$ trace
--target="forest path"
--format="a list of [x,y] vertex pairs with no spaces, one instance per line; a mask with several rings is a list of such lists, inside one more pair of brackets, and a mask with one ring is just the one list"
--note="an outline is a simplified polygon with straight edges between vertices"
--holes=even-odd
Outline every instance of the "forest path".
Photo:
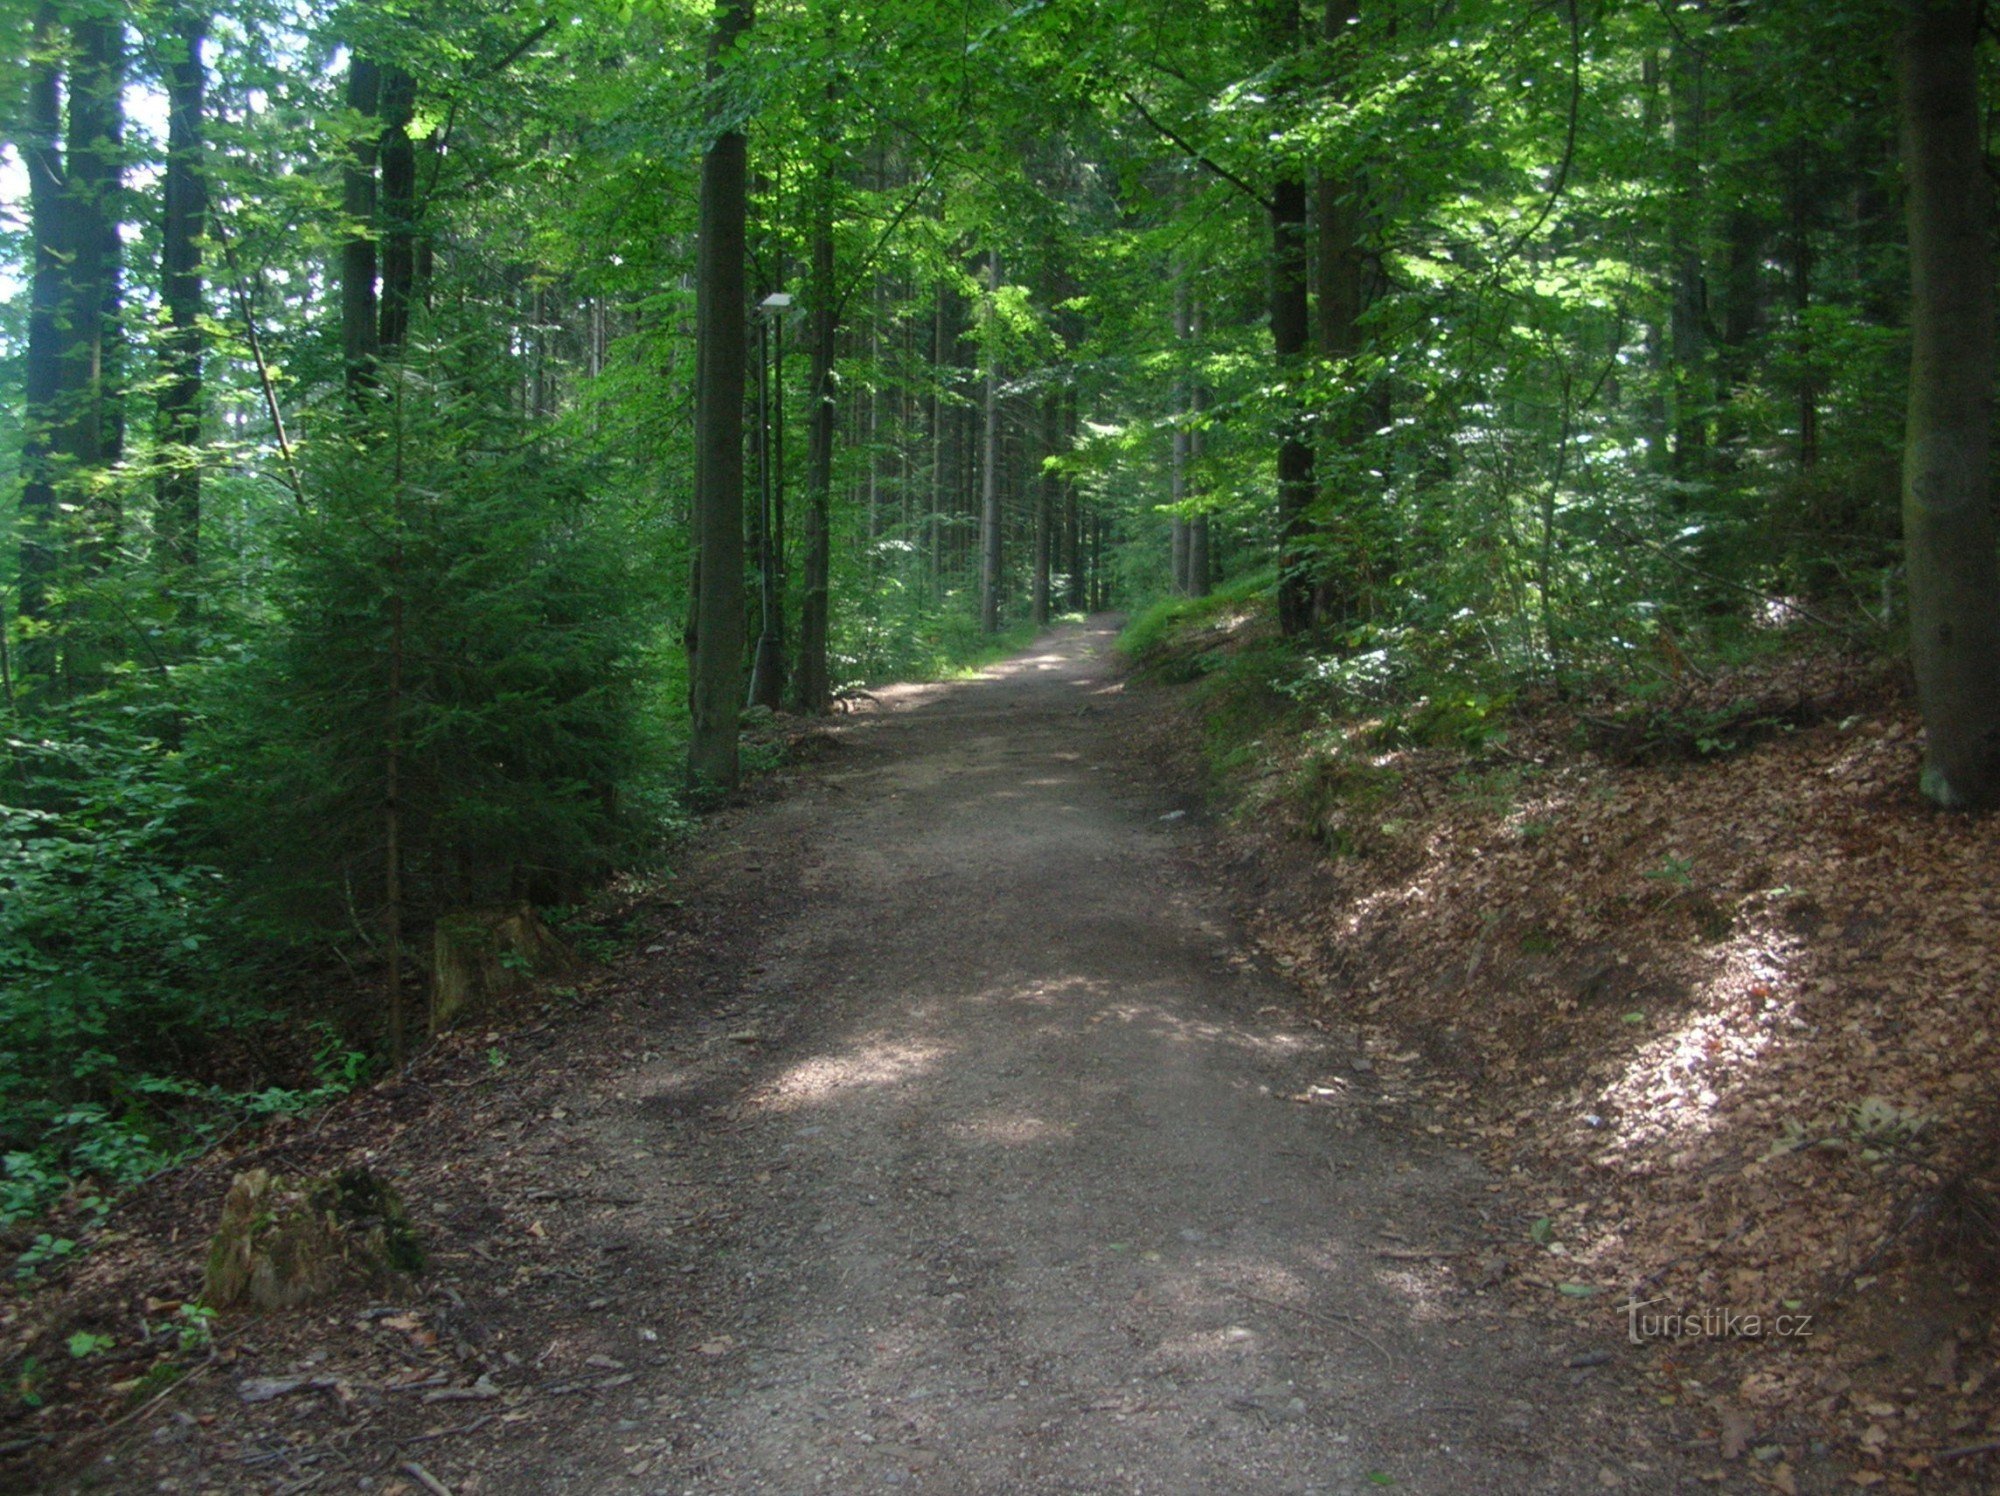
[[[1628,1395],[1567,1367],[1570,1347],[1462,1286],[1445,1262],[1521,1223],[1501,1218],[1480,1165],[1432,1138],[1383,1077],[1298,1016],[1295,997],[1238,942],[1223,901],[1176,846],[1190,831],[1120,742],[1128,715],[1101,621],[1064,628],[970,683],[893,689],[837,730],[842,746],[783,799],[730,813],[714,857],[754,872],[782,866],[796,896],[752,938],[737,1006],[699,1047],[633,1057],[585,1143],[639,1193],[618,1227],[631,1245],[608,1343],[678,1318],[648,1370],[534,1449],[514,1451],[507,1488],[550,1491],[1315,1492],[1518,1492],[1671,1489],[1673,1460],[1628,1429]],[[674,1222],[692,1254],[685,1177],[729,1184],[735,1219],[687,1259],[672,1258]]]

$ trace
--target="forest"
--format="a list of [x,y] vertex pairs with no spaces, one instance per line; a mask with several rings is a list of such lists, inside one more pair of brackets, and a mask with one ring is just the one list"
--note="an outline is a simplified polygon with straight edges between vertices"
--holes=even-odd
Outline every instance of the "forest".
[[1270,623],[1261,679],[1293,703],[1368,705],[1420,740],[1499,744],[1518,701],[1632,699],[1810,635],[1913,663],[1930,742],[1926,789],[1946,807],[2000,799],[2000,606],[1989,482],[1992,342],[1988,18],[1972,0],[1276,0],[1215,4],[612,0],[7,0],[0,336],[0,1219],[25,1220],[78,1183],[115,1193],[251,1120],[305,1111],[403,1059],[424,1040],[433,930],[455,912],[530,902],[558,928],[587,933],[609,890],[649,876],[696,816],[777,761],[776,721],[827,714],[876,682],[937,676],[1004,652],[1060,617],[1150,607],[1151,626],[1238,609]]

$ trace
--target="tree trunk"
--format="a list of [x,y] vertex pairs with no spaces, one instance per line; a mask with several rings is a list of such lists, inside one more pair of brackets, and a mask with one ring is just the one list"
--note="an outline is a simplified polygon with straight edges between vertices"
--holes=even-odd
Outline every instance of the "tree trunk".
[[[1361,351],[1360,319],[1364,310],[1363,185],[1358,179],[1322,171],[1317,179],[1318,353],[1329,366],[1352,359]],[[1356,609],[1359,591],[1357,574],[1364,562],[1353,514],[1361,499],[1356,484],[1358,451],[1367,434],[1364,391],[1350,388],[1344,408],[1326,425],[1327,461],[1319,476],[1332,546],[1329,561],[1315,588],[1314,615],[1320,624],[1346,620]],[[1334,47],[1359,15],[1357,0],[1326,0],[1323,21],[1323,40]]]
[[985,634],[996,634],[999,628],[1002,545],[1000,495],[998,479],[999,437],[999,364],[996,308],[992,304],[1001,283],[1001,262],[997,249],[988,255],[987,341],[983,353],[986,363],[983,416],[980,528],[981,625]]
[[[1033,529],[1034,562],[1031,599],[1031,619],[1037,627],[1048,624],[1050,615],[1050,584],[1054,541],[1053,533],[1060,501],[1061,478],[1057,469],[1045,462],[1040,471]],[[1060,454],[1061,447],[1061,416],[1062,396],[1060,388],[1052,387],[1043,394],[1043,454],[1051,460]]]
[[162,466],[156,486],[156,525],[183,621],[192,621],[199,601],[194,574],[200,551],[203,338],[199,324],[203,305],[201,246],[207,207],[206,177],[203,160],[205,74],[200,56],[207,18],[200,11],[182,10],[174,16],[170,60],[165,72],[169,119],[162,230],[162,299],[168,322],[162,357],[164,381],[157,403]]
[[1190,453],[1188,416],[1191,403],[1190,379],[1187,366],[1187,350],[1190,334],[1190,305],[1184,270],[1177,278],[1173,314],[1173,327],[1178,368],[1174,387],[1169,476],[1171,592],[1178,597],[1191,596],[1189,564],[1190,533],[1185,507],[1188,492],[1187,473]]
[[391,64],[380,72],[380,110],[383,122],[380,140],[380,184],[379,229],[381,241],[381,281],[378,343],[381,350],[393,357],[400,354],[407,337],[416,284],[416,157],[408,129],[414,115],[415,80],[401,68]]
[[758,634],[754,650],[748,699],[751,705],[776,710],[781,704],[785,681],[782,560],[783,552],[782,458],[783,446],[783,315],[774,307],[759,314],[758,416],[757,433],[759,503],[752,509],[758,577]]
[[1092,611],[1104,611],[1108,606],[1112,595],[1104,569],[1104,555],[1107,539],[1107,522],[1101,514],[1093,517],[1091,529],[1091,557],[1090,568],[1092,580]]
[[[348,158],[343,167],[343,222],[340,267],[340,298],[345,379],[349,396],[358,398],[373,386],[378,333],[377,296],[377,258],[375,237],[377,136],[372,124],[364,124],[350,144]],[[370,122],[377,115],[380,98],[380,68],[357,52],[350,59],[346,91],[347,107]]]
[[[1280,420],[1277,461],[1280,540],[1278,594],[1279,630],[1288,637],[1304,633],[1310,625],[1313,585],[1311,561],[1308,549],[1309,513],[1314,490],[1314,455],[1296,392],[1286,390]],[[1301,180],[1289,179],[1274,185],[1272,214],[1271,321],[1279,379],[1289,385],[1300,379],[1300,363],[1307,350],[1308,322],[1305,189]]]
[[[1063,508],[1063,524],[1066,585],[1065,606],[1067,611],[1077,613],[1085,610],[1087,601],[1083,552],[1083,507],[1074,478],[1065,481]],[[1072,451],[1077,447],[1080,428],[1080,404],[1076,385],[1072,381],[1065,393],[1065,445]]]
[[936,292],[933,317],[928,432],[931,455],[927,529],[929,564],[928,568],[929,596],[941,589],[943,558],[942,534],[943,530],[947,440],[946,436],[945,371],[948,354],[947,317],[948,293],[941,285]]
[[1800,384],[1796,392],[1799,433],[1796,459],[1801,470],[1809,470],[1817,464],[1819,446],[1817,392],[1808,317],[1811,304],[1813,265],[1811,230],[1813,184],[1808,180],[1806,152],[1802,147],[1796,153],[1793,179],[1790,185],[1791,273],[1790,277]]
[[1675,189],[1669,240],[1673,285],[1670,324],[1672,347],[1674,403],[1674,471],[1681,477],[1697,477],[1706,465],[1708,416],[1711,399],[1706,341],[1706,292],[1697,224],[1704,205],[1700,176],[1705,105],[1703,63],[1699,53],[1685,45],[1677,47],[1669,62],[1669,97]]
[[2000,806],[2000,578],[1989,484],[1993,367],[1993,276],[1976,53],[1982,6],[1975,0],[1907,0],[1900,56],[1902,124],[1912,285],[1912,357],[1903,481],[1903,506],[1913,662],[1929,742],[1923,789],[1936,803],[1957,809]]
[[[1191,307],[1191,363],[1188,444],[1188,498],[1193,503],[1200,495],[1201,463],[1205,438],[1202,424],[1208,401],[1208,392],[1201,378],[1201,361],[1205,332],[1205,311],[1197,297]],[[1198,512],[1189,519],[1187,582],[1189,596],[1206,597],[1211,587],[1210,522],[1207,514]]]
[[123,147],[124,27],[116,15],[77,18],[71,22],[74,55],[70,78],[66,176],[68,292],[62,314],[68,325],[62,392],[62,449],[78,485],[77,508],[86,525],[81,558],[88,569],[100,570],[108,563],[123,519],[111,485],[90,483],[89,475],[118,461],[122,448],[121,242],[118,229]]
[[[1312,568],[1308,549],[1309,519],[1314,489],[1314,454],[1297,385],[1310,336],[1306,189],[1295,165],[1288,165],[1282,178],[1273,184],[1271,198],[1270,314],[1277,379],[1286,388],[1281,394],[1277,459],[1279,542],[1277,599],[1280,631],[1288,637],[1304,633],[1311,624]],[[1298,0],[1267,0],[1265,14],[1270,53],[1276,59],[1290,58],[1298,49],[1300,28]]]
[[25,637],[19,657],[25,677],[53,676],[56,660],[52,593],[60,561],[55,461],[65,347],[62,301],[69,253],[66,239],[65,184],[60,142],[60,74],[61,28],[54,5],[44,3],[37,12],[27,84],[26,115],[22,151],[30,188],[31,282],[24,397],[23,482],[20,500],[19,609],[22,619],[42,626]]
[[[699,793],[731,791],[739,780],[739,715],[744,696],[744,489],[743,410],[746,380],[747,141],[742,128],[722,127],[704,155],[700,191],[697,258],[697,345],[695,523],[694,646],[690,669],[689,781]],[[708,71],[712,81],[720,78],[726,58],[753,23],[752,0],[721,0],[716,11]]]
[[[832,386],[837,332],[834,225],[834,165],[826,163],[814,193],[808,297],[808,435],[804,535],[803,590],[800,613],[798,655],[792,679],[791,704],[799,713],[824,714],[832,708],[828,653],[830,616],[830,511],[836,407]],[[826,99],[830,116],[836,104],[835,86],[829,82]]]

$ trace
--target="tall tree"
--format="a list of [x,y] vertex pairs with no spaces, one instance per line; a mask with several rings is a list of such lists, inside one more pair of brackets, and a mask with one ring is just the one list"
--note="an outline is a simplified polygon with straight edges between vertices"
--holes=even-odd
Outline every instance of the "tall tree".
[[350,136],[343,172],[340,296],[343,358],[348,394],[356,397],[372,386],[379,337],[377,284],[376,167],[379,154],[380,66],[357,49],[350,57],[346,89]]
[[1189,563],[1191,535],[1186,510],[1191,433],[1190,410],[1192,400],[1188,353],[1191,330],[1190,296],[1184,271],[1175,278],[1173,317],[1176,363],[1176,377],[1172,394],[1172,420],[1169,476],[1171,589],[1179,597],[1192,596]]
[[702,163],[696,272],[697,300],[695,547],[691,627],[689,780],[707,794],[735,788],[739,777],[739,715],[744,695],[744,481],[743,412],[747,365],[746,270],[747,235],[747,140],[723,87],[732,55],[753,23],[753,0],[721,0],[714,14],[709,63],[712,138]]
[[68,283],[63,314],[65,329],[61,448],[71,467],[77,510],[85,521],[84,560],[93,571],[107,565],[123,517],[107,470],[123,453],[122,249],[119,228],[123,182],[125,38],[122,16],[115,12],[77,15],[70,22],[72,49],[65,158],[65,249],[68,259]]
[[207,208],[206,170],[203,162],[205,73],[201,53],[207,27],[206,14],[195,8],[178,8],[172,16],[164,71],[168,98],[169,122],[162,222],[162,300],[168,323],[162,351],[163,380],[157,404],[161,467],[156,487],[157,525],[165,557],[174,570],[182,615],[190,617],[198,601],[193,576],[200,550],[203,339],[200,323],[203,306],[202,244]]
[[1983,6],[1976,0],[1905,0],[1900,70],[1912,290],[1912,357],[1902,493],[1913,659],[1928,738],[1924,790],[1945,807],[1982,808],[2000,804],[2000,580],[1989,482],[1994,363],[1992,244],[1976,54]]
[[1062,428],[1062,390],[1053,384],[1042,393],[1042,451],[1044,459],[1035,489],[1036,496],[1033,517],[1033,569],[1030,594],[1030,619],[1038,627],[1049,622],[1053,539],[1062,482],[1057,460],[1061,450]]
[[990,635],[999,632],[1002,542],[999,476],[1000,446],[1000,323],[997,302],[1002,272],[998,249],[987,253],[988,302],[985,321],[986,335],[983,356],[986,362],[981,453],[981,499],[979,529],[980,561],[980,617],[982,630]]
[[[1189,385],[1187,475],[1187,497],[1192,503],[1199,500],[1205,437],[1204,425],[1209,395],[1202,377],[1201,362],[1206,326],[1203,303],[1197,295],[1192,301],[1190,324],[1192,370]],[[1203,597],[1210,592],[1212,575],[1210,517],[1204,509],[1189,518],[1186,589],[1190,596]]]
[[[803,589],[800,612],[798,655],[793,667],[790,700],[795,711],[822,715],[831,709],[829,654],[831,546],[831,494],[837,409],[833,384],[840,309],[837,300],[834,225],[836,166],[829,158],[820,163],[811,191],[810,262],[807,291],[808,346],[808,440],[804,526]],[[837,84],[830,78],[824,89],[829,126],[838,101]],[[829,43],[837,41],[836,21],[829,21]]]
[[377,340],[379,348],[393,356],[402,350],[408,335],[417,279],[416,166],[415,150],[409,132],[416,103],[415,80],[404,68],[391,64],[381,68],[379,106],[382,123],[379,140],[380,186],[377,218],[381,261],[381,282]]
[[[1314,456],[1300,384],[1310,336],[1307,195],[1302,168],[1296,160],[1281,160],[1268,205],[1271,240],[1269,275],[1270,319],[1280,392],[1277,468],[1280,542],[1277,594],[1280,631],[1291,637],[1310,627],[1313,583],[1309,549],[1310,511],[1314,493]],[[1288,76],[1300,44],[1299,0],[1264,0],[1262,11],[1267,44],[1282,79],[1274,91],[1281,104],[1293,90]]]
[[23,153],[30,184],[30,308],[26,356],[18,594],[20,615],[32,626],[22,649],[23,668],[44,677],[54,672],[53,596],[58,564],[57,429],[60,418],[64,340],[62,306],[68,259],[61,138],[61,56],[64,36],[54,3],[43,3],[37,12],[29,64]]

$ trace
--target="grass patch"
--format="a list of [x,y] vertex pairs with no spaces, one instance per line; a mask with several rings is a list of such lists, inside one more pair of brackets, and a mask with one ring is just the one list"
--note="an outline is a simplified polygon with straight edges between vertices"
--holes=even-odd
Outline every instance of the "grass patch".
[[1275,568],[1267,568],[1231,582],[1202,598],[1160,598],[1135,614],[1121,633],[1115,648],[1136,666],[1170,680],[1196,679],[1227,651],[1238,628],[1267,616],[1276,581]]

